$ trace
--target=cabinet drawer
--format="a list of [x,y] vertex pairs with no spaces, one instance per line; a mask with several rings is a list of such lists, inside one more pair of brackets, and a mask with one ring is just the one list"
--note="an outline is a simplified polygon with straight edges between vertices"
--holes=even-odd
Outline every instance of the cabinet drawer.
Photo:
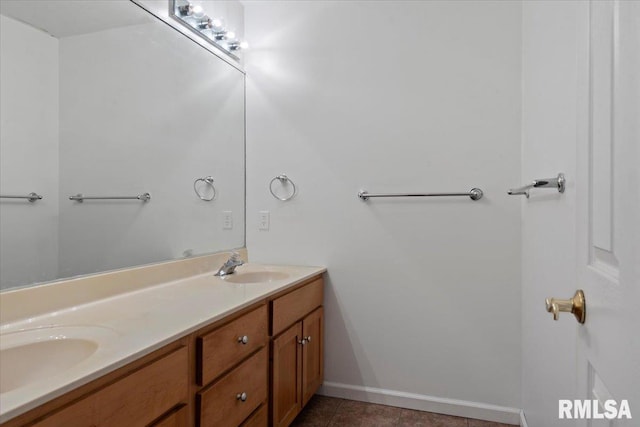
[[[268,363],[268,353],[266,347],[252,356],[239,366],[206,389],[196,394],[200,427],[214,426],[219,427],[231,426],[236,427],[267,399]],[[242,401],[237,397],[246,392],[246,400]]]
[[323,280],[320,278],[306,285],[280,297],[272,301],[272,329],[271,334],[276,335],[284,330],[292,324],[301,319],[316,308],[322,305],[323,301]]
[[[262,346],[266,345],[268,338],[267,332],[268,316],[267,307],[264,305],[197,339],[197,364],[196,375],[198,385],[202,386],[213,380],[225,371]],[[241,339],[246,336],[246,343]]]
[[99,427],[144,426],[187,399],[188,391],[188,351],[186,347],[182,347],[147,365],[98,391],[91,394],[74,404],[70,405],[35,424],[36,427],[73,426],[85,425]]
[[241,426],[242,427],[266,427],[268,424],[268,408],[266,404],[263,404],[259,409],[254,412]]

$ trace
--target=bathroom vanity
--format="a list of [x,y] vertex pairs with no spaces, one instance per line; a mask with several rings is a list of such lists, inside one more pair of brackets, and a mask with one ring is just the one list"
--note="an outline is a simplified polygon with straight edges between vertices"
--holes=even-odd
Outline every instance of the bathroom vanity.
[[[91,324],[113,330],[116,334],[98,343],[98,350],[84,360],[48,378],[34,377],[1,393],[3,427],[24,426],[216,426],[288,426],[323,381],[323,267],[281,267],[247,264],[229,277],[217,278],[210,272],[105,297],[66,308],[59,308],[13,322],[2,322],[3,337],[29,332],[35,328],[57,330]],[[47,338],[67,342],[80,340],[60,333]],[[19,303],[19,297],[4,293],[3,305]],[[44,292],[37,287],[15,292]],[[157,270],[161,265],[142,268]]]

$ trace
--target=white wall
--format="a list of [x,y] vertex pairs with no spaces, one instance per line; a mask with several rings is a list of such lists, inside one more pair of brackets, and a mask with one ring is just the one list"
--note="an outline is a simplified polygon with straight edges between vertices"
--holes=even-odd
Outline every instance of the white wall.
[[[60,272],[62,277],[179,258],[187,251],[202,255],[216,249],[243,247],[244,240],[244,74],[158,21],[60,39],[60,191],[62,200],[60,226]],[[145,192],[151,193],[151,201],[87,201],[80,203],[69,201],[68,196],[80,193],[97,196],[132,196]],[[213,202],[202,202],[193,191],[194,179],[212,175],[218,194]],[[223,211],[232,211],[234,229],[223,229]]]
[[24,195],[35,192],[45,197],[33,204],[25,200],[0,199],[0,288],[8,288],[31,283],[51,280],[57,278],[58,264],[57,252],[58,242],[57,218],[58,211],[58,40],[43,32],[0,14],[0,193],[4,195]]
[[[348,389],[342,385],[384,389],[355,397],[374,400],[396,391],[416,394],[417,401],[431,396],[513,407],[520,407],[520,200],[506,195],[507,187],[520,184],[520,88],[521,6],[519,2],[245,2],[247,38],[252,46],[246,57],[247,81],[247,146],[248,210],[247,237],[251,261],[326,265],[329,269],[326,293],[326,390],[338,395]],[[485,190],[485,198],[476,203],[467,199],[375,200],[365,203],[356,198],[357,191],[466,191],[476,186]],[[289,203],[274,200],[266,187],[273,176],[285,171],[299,186],[299,194]],[[259,210],[271,211],[271,231],[257,231]]]
[[530,200],[522,200],[522,336],[523,350],[522,373],[522,394],[523,408],[529,427],[549,427],[567,425],[558,419],[558,399],[568,399],[575,395],[576,324],[568,319],[556,322],[544,309],[544,298],[549,297],[570,298],[579,286],[575,283],[576,253],[576,197],[575,193],[577,122],[577,63],[580,44],[585,42],[579,35],[581,2],[569,1],[557,2],[523,2],[523,24],[522,181],[554,176],[559,172],[564,172],[567,178],[567,189],[562,195],[554,191],[532,191]]

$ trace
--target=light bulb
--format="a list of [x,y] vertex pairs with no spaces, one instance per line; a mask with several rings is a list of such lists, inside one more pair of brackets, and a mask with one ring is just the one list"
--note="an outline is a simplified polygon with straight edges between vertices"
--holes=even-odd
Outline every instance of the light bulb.
[[231,31],[227,31],[223,30],[216,32],[214,31],[215,35],[215,39],[219,41],[226,40],[230,41],[228,42],[232,44],[235,40],[235,33]]
[[234,51],[243,50],[248,49],[249,45],[246,41],[239,42],[235,41],[229,43],[229,50]]
[[211,28],[214,30],[219,30],[223,28],[224,26],[223,20],[221,19],[216,18],[211,20]]
[[193,16],[195,18],[201,18],[205,16],[204,11],[204,10],[201,5],[195,5],[192,7],[192,11],[191,16]]
[[193,17],[199,19],[205,16],[204,10],[201,5],[195,5],[191,3],[187,3],[186,5],[180,6],[177,8],[181,16],[186,16]]

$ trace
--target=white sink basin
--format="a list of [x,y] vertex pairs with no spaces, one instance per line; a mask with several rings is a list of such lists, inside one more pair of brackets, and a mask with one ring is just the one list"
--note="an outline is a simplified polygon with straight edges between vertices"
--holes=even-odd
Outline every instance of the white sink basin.
[[284,280],[288,278],[289,274],[283,272],[273,271],[264,271],[244,272],[236,271],[236,273],[229,275],[224,277],[224,280],[229,282],[236,283],[266,283],[274,281]]
[[106,341],[117,336],[115,332],[106,328],[94,326],[57,326],[26,330],[0,334],[0,394],[8,392],[16,389],[62,373],[70,369],[91,357]]

